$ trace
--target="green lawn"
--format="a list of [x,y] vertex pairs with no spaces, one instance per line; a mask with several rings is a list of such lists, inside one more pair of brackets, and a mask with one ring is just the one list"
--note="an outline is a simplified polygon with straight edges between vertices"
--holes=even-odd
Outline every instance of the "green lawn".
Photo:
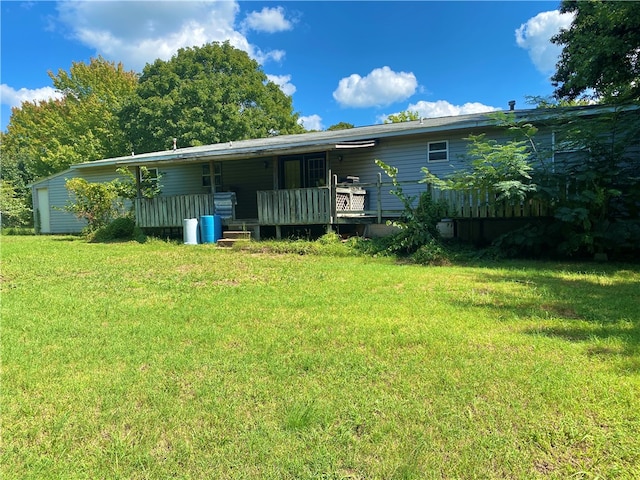
[[438,267],[404,265],[382,258],[255,253],[160,242],[92,245],[74,237],[2,237],[2,352],[0,477],[4,479],[140,478],[357,479],[460,478],[640,478],[640,266],[518,262]]

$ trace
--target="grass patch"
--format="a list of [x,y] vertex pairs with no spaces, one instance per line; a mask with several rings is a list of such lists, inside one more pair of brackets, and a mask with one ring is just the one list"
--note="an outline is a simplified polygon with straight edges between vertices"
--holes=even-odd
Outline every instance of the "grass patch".
[[2,478],[363,478],[637,478],[640,474],[640,269],[627,265],[509,262],[431,267],[396,263],[392,258],[332,256],[220,249],[212,245],[188,246],[160,241],[96,244],[74,237],[7,237],[2,238],[2,362],[0,471]]

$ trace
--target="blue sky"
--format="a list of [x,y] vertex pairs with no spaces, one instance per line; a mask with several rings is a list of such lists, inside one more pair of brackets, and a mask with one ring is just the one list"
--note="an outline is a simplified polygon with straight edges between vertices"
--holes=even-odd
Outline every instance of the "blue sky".
[[549,41],[551,35],[570,24],[571,18],[558,12],[559,2],[499,1],[404,1],[323,1],[241,2],[227,1],[119,1],[27,2],[1,1],[1,130],[6,130],[13,106],[55,95],[47,71],[69,70],[72,62],[86,61],[98,55],[123,64],[126,69],[141,72],[144,65],[158,58],[169,59],[179,48],[226,40],[246,51],[261,64],[265,73],[293,98],[294,107],[307,129],[324,129],[341,121],[360,126],[382,123],[387,115],[410,109],[428,118],[508,108],[508,100],[516,100],[516,108],[528,108],[525,97],[550,95],[553,89],[549,80],[561,50]]

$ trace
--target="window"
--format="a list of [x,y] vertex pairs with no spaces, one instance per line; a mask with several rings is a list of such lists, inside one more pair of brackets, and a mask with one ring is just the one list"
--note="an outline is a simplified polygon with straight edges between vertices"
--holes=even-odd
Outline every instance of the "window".
[[140,173],[140,179],[139,179],[141,183],[157,184],[158,180],[159,180],[158,175],[158,168],[153,168],[141,167],[139,171]]
[[158,183],[162,174],[157,168],[149,168],[141,165],[138,170],[138,184],[141,195],[146,198],[152,198],[160,193],[161,185]]
[[439,141],[437,142],[428,142],[428,162],[448,161],[448,141]]
[[[202,164],[202,186],[210,188],[212,184],[212,177],[209,164]],[[220,163],[214,163],[214,169],[213,180],[215,187],[220,188],[222,187],[222,167]]]

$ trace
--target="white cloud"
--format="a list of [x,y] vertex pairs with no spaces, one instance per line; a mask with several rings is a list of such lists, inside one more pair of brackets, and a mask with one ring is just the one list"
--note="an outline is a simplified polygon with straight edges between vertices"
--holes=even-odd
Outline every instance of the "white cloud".
[[[409,104],[406,110],[418,112],[420,117],[429,118],[434,118],[452,116],[456,116],[468,114],[489,112],[499,110],[499,108],[485,105],[478,102],[469,102],[462,105],[455,105],[443,100],[439,100],[435,102],[421,101],[414,104]],[[388,115],[383,115],[378,119],[382,124],[388,117]]]
[[290,75],[282,75],[280,76],[267,74],[267,78],[272,82],[279,86],[280,88],[286,95],[291,96],[296,92],[296,86],[290,83],[291,77]]
[[367,107],[388,105],[408,98],[415,93],[418,85],[416,77],[413,73],[399,72],[392,71],[389,67],[385,66],[374,70],[365,77],[354,74],[340,80],[338,87],[333,93],[333,98],[343,106],[352,107]]
[[528,51],[529,56],[535,67],[543,74],[548,75],[555,71],[555,67],[563,48],[550,42],[551,37],[560,32],[561,28],[568,28],[571,24],[573,17],[573,13],[566,13],[562,14],[557,10],[540,13],[523,24],[519,28],[515,30],[516,41],[518,46]]
[[11,107],[20,107],[23,102],[28,102],[48,100],[49,99],[62,98],[63,96],[59,91],[52,87],[46,87],[33,89],[21,88],[17,90],[3,83],[0,87],[0,101],[3,105],[7,105]]
[[322,119],[319,115],[316,114],[308,116],[300,116],[298,123],[308,130],[323,130],[324,128],[322,123]]
[[59,20],[75,39],[88,46],[106,58],[124,63],[125,68],[141,71],[146,63],[151,63],[157,59],[167,60],[181,48],[199,46],[211,42],[229,41],[231,45],[246,52],[261,64],[270,60],[281,61],[284,56],[283,50],[263,51],[249,43],[246,37],[235,29],[235,22],[239,9],[238,3],[234,1],[211,2],[207,1],[194,2],[142,1],[108,1],[104,2],[59,2],[58,7]]
[[284,9],[281,7],[271,8],[265,7],[259,12],[250,12],[242,23],[243,28],[246,30],[253,30],[261,32],[273,33],[277,32],[290,30],[292,27],[292,21],[285,19]]

